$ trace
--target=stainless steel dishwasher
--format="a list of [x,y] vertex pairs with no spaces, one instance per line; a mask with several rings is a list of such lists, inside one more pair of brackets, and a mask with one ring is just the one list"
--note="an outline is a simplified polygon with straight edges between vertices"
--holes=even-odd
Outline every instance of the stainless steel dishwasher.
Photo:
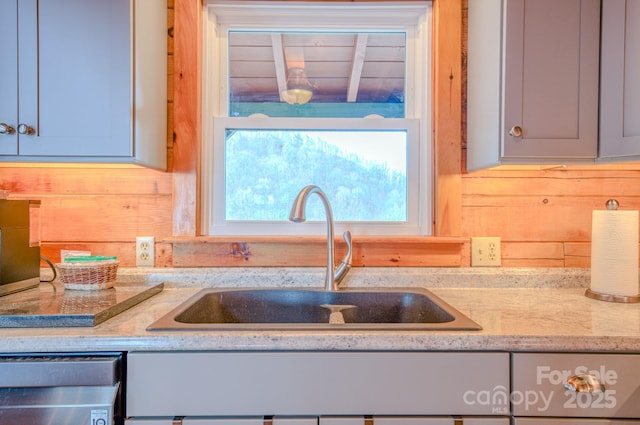
[[122,353],[97,353],[93,354],[0,355],[0,425],[122,425],[123,399],[122,395],[123,357]]
[[577,425],[623,425],[640,424],[640,354],[570,353],[514,353],[512,359],[513,371],[511,401],[515,425],[550,425],[554,424]]

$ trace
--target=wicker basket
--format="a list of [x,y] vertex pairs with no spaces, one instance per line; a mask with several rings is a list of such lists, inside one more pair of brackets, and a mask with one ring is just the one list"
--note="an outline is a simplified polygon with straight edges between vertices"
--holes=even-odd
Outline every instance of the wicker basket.
[[119,264],[119,260],[109,260],[107,261],[81,261],[75,262],[71,261],[56,264],[60,277],[65,289],[82,290],[97,290],[110,288],[114,286],[117,276],[117,271]]

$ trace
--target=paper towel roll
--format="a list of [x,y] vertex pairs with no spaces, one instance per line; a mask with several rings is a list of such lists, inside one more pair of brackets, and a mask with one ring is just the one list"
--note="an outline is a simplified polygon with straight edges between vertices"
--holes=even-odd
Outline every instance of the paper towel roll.
[[637,296],[639,292],[639,258],[638,247],[639,225],[639,211],[613,210],[594,210],[592,217],[591,269],[591,290],[597,293],[602,294],[621,296]]

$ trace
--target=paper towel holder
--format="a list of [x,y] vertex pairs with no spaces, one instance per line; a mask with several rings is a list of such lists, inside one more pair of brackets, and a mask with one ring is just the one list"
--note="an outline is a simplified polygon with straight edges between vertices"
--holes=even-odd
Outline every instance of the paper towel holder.
[[[593,291],[590,289],[586,289],[585,296],[594,299],[611,302],[628,303],[636,303],[640,302],[640,294],[633,296],[613,295],[609,294],[605,294]],[[610,199],[606,201],[605,206],[607,210],[617,210],[619,206],[619,202],[615,199]]]
[[586,289],[585,294],[587,297],[598,300],[605,301],[623,303],[636,303],[640,302],[640,295],[632,296],[628,296],[605,294],[595,292],[590,289]]
[[610,199],[606,201],[605,206],[607,210],[617,210],[619,206],[619,202],[615,199]]

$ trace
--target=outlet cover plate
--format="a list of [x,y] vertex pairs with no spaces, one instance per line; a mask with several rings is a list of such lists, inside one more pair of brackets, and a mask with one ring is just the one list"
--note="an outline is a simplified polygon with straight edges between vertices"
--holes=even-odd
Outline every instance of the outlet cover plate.
[[155,238],[152,236],[140,236],[136,238],[136,267],[154,267],[155,261]]
[[501,266],[501,242],[499,237],[471,237],[471,267],[497,267]]

